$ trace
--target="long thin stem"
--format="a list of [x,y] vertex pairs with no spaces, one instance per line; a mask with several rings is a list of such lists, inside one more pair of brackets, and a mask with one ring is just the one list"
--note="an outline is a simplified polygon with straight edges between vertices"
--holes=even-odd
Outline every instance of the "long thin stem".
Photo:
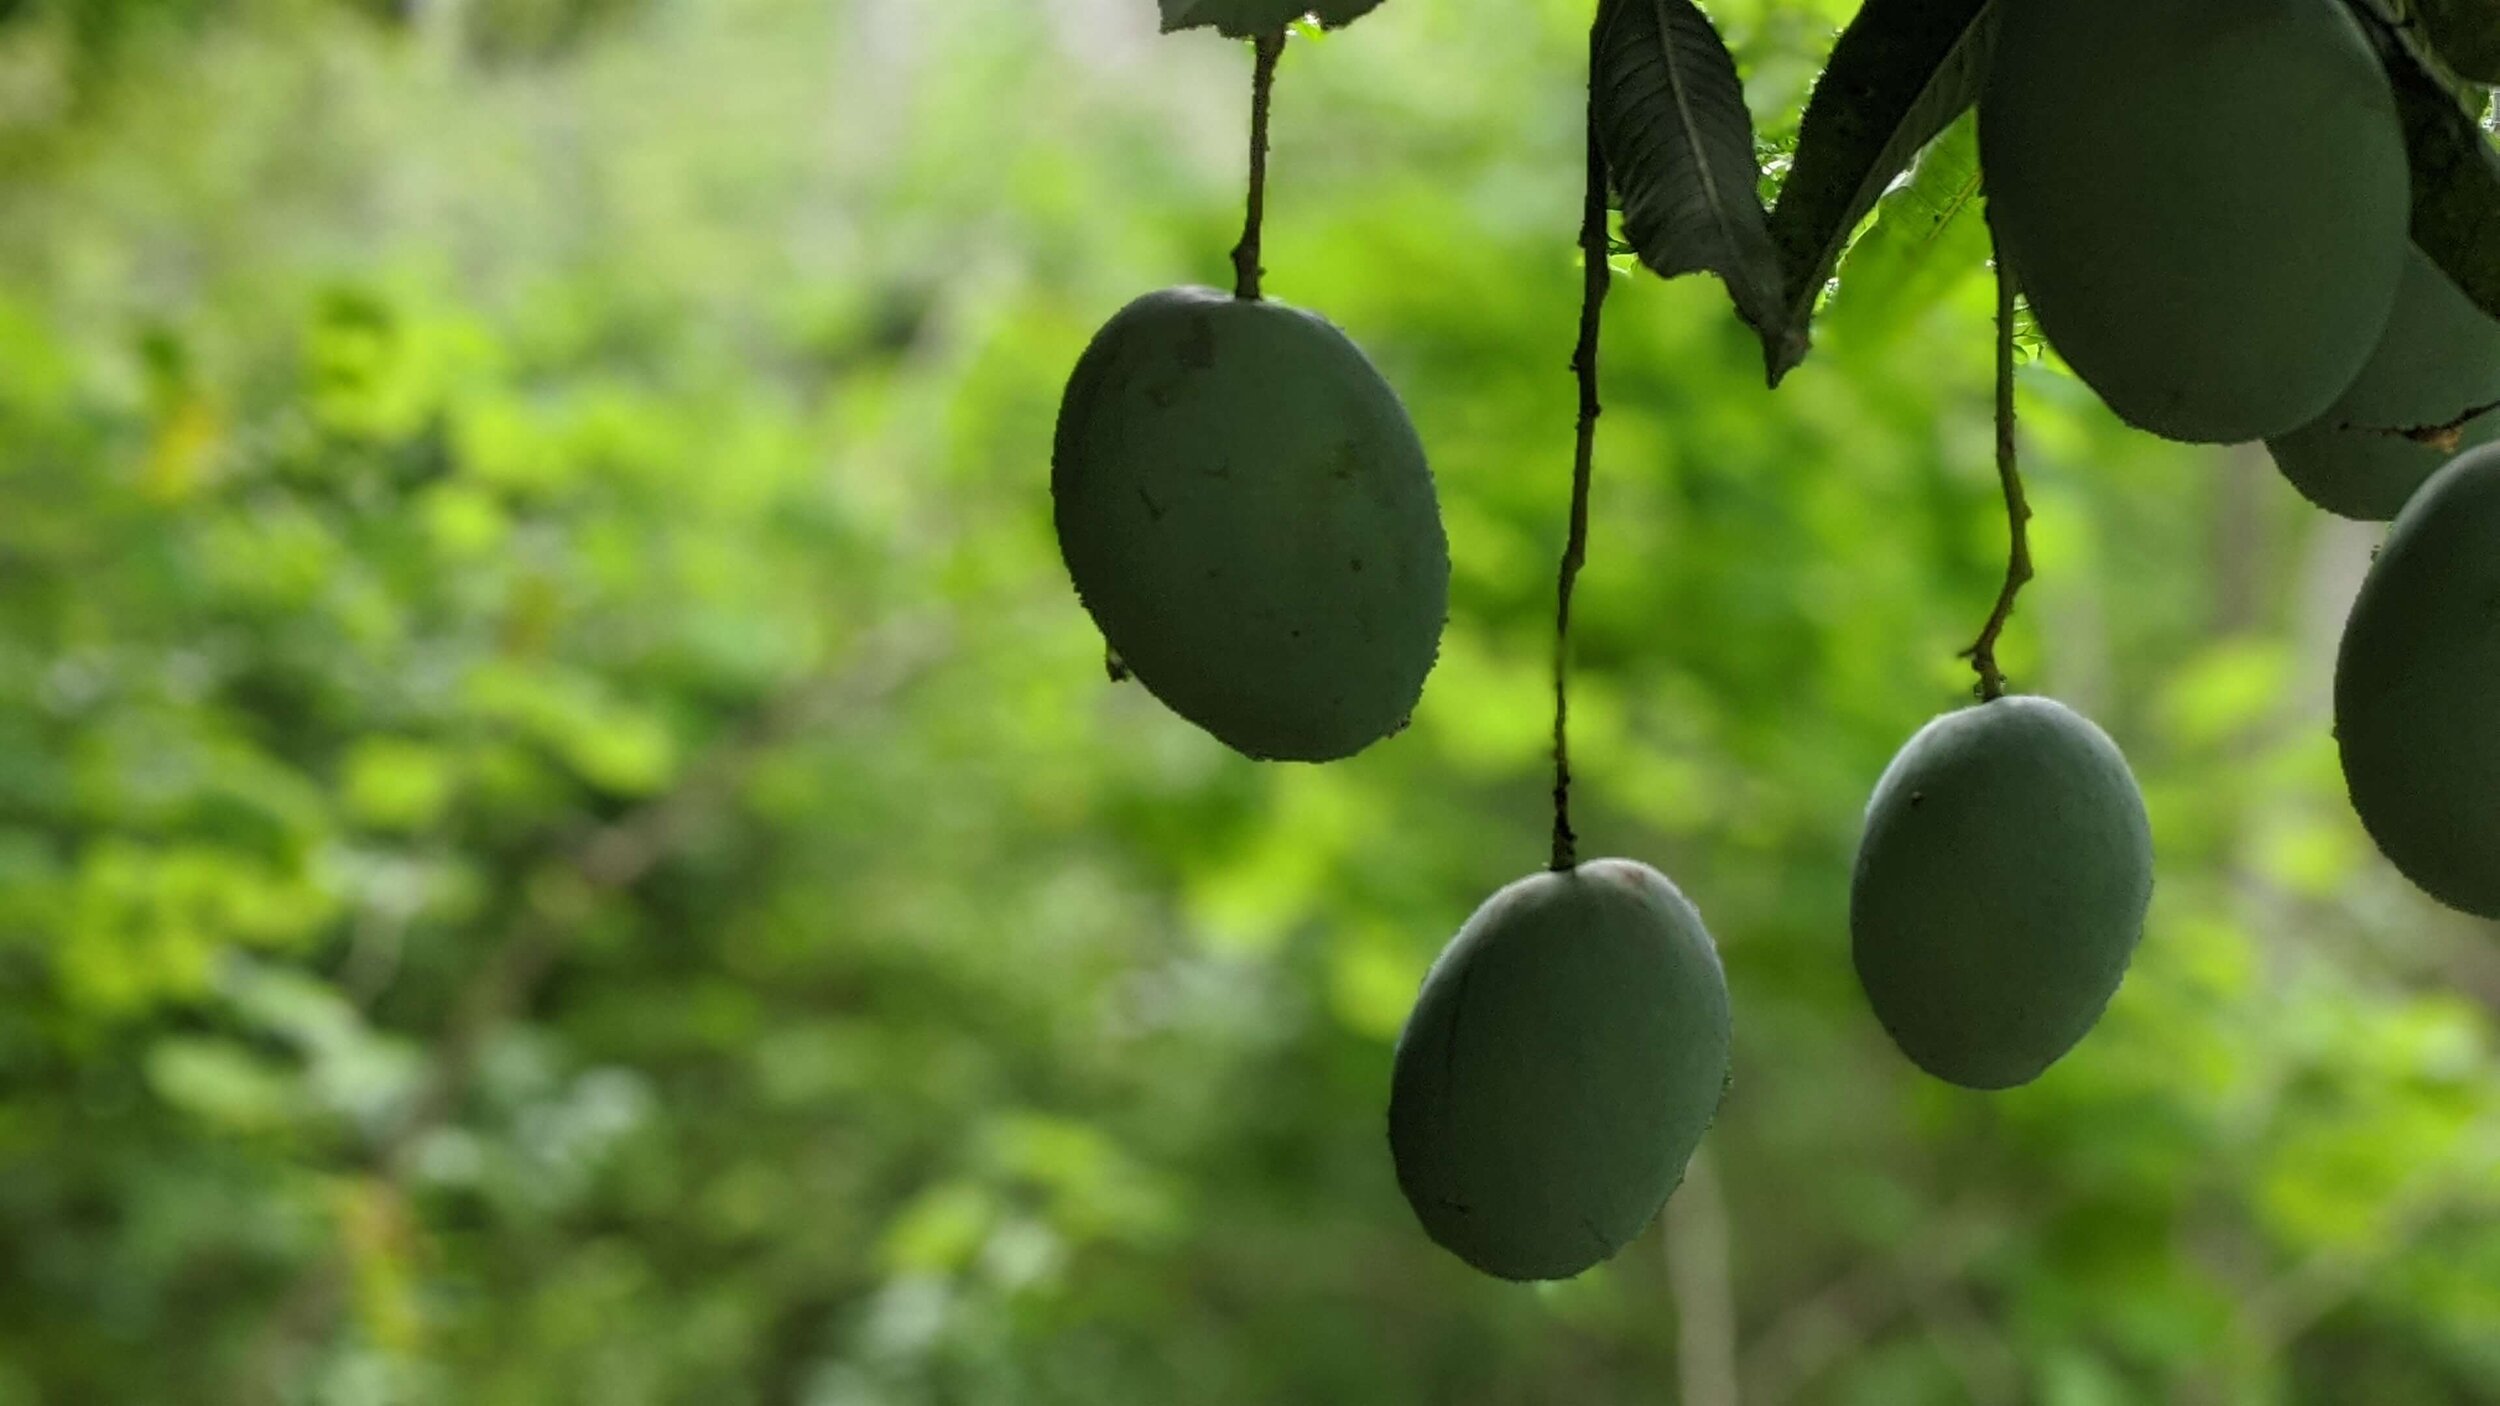
[[2026,530],[2031,515],[2017,465],[2014,374],[2015,281],[1990,220],[1997,292],[1996,331],[1995,455],[2009,527],[2009,555],[2004,581],[1992,610],[1976,642],[1964,652],[1978,675],[1978,692],[1983,700],[1992,701],[2004,695],[2006,682],[1995,656],[1995,645],[2013,610],[2018,592],[2034,576]]
[[1257,37],[1254,41],[1254,69],[1248,193],[1244,231],[1231,256],[1235,271],[1235,297],[1244,301],[1258,301],[1261,297],[1261,248],[1273,78],[1288,34],[1281,29]]
[[1598,141],[1593,98],[1587,130],[1587,182],[1579,244],[1584,267],[1583,296],[1576,348],[1570,364],[1578,383],[1579,401],[1568,538],[1559,568],[1554,674],[1555,691],[1552,870],[1569,871],[1576,863],[1576,838],[1569,816],[1571,778],[1568,745],[1568,664],[1572,598],[1577,576],[1585,560],[1596,423],[1601,413],[1598,385],[1598,365],[1602,307],[1610,285],[1606,165]]

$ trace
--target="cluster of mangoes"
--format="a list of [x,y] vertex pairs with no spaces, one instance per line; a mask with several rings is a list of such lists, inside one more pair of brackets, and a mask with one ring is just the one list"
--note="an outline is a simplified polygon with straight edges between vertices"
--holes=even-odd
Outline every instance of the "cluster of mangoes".
[[[2500,412],[2500,330],[2410,241],[2408,161],[2388,77],[2340,0],[1999,0],[2000,27],[1980,103],[1980,142],[1998,255],[2063,358],[2129,423],[2183,442],[2264,441],[2301,491],[2337,513],[2399,520],[2356,605],[2337,674],[2337,726],[2356,808],[2397,866],[2445,902],[2500,917],[2500,734],[2482,721],[2500,663],[2500,445]],[[1061,406],[1051,476],[1066,565],[1115,662],[1181,715],[1252,758],[1326,762],[1403,728],[1435,660],[1447,606],[1449,558],[1425,455],[1395,393],[1352,341],[1320,317],[1261,298],[1179,287],[1142,296],[1111,319],[1080,357]],[[1399,1185],[1431,1237],[1486,1273],[1522,1280],[1573,1276],[1627,1245],[1678,1184],[1730,1081],[1730,1002],[1716,947],[1691,902],[1648,865],[1558,861],[1501,890],[1473,915],[1431,968],[1395,1053],[1388,1124]],[[2086,1035],[2116,991],[2142,932],[2154,882],[2149,819],[2125,760],[2099,727],[2054,700],[1998,696],[1931,721],[1894,757],[1869,802],[1849,896],[1853,962],[1874,1013],[1902,1052],[1937,1078],[1997,1090],[2034,1079]]]
[[[2500,918],[2500,733],[2488,725],[2500,677],[2500,351],[2500,328],[2409,237],[2413,189],[2395,96],[2378,55],[2346,6],[2321,0],[2024,0],[2006,4],[1979,116],[1982,157],[2001,247],[2050,343],[2122,418],[2186,442],[2264,440],[2284,475],[2315,504],[2351,518],[2397,520],[2348,620],[2334,679],[2335,728],[2351,800],[2371,836],[2402,873],[2447,905]],[[2461,72],[2500,80],[2500,9],[2435,2],[2418,16]]]
[[2191,442],[2267,442],[2290,481],[2324,508],[2357,518],[2390,518],[2454,449],[2500,438],[2500,416],[2469,414],[2500,400],[2500,323],[2481,312],[2409,238],[2412,190],[2403,131],[2386,69],[2353,15],[2338,0],[2027,0],[2003,5],[1978,128],[1991,212],[2001,245],[2049,342],[2122,419],[2164,437]]

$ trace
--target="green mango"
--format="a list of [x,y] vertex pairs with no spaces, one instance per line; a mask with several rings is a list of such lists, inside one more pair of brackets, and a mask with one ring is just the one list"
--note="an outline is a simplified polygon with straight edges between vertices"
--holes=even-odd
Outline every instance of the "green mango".
[[1084,351],[1066,388],[1056,428],[1052,481],[1057,537],[1075,588],[1122,665],[1173,710],[1251,758],[1324,761],[1349,755],[1405,726],[1435,660],[1446,614],[1450,560],[1423,448],[1397,396],[1364,354],[1334,326],[1309,312],[1201,288],[1173,288],[1142,296],[1115,315]]
[[2009,696],[1940,716],[1899,751],[1873,792],[1853,875],[1850,914],[1854,966],[1877,1018],[1902,1052],[1930,1075],[1969,1089],[1999,1089],[2030,1082],[2073,1047],[2094,1025],[2117,989],[2142,932],[2153,884],[2150,826],[2140,792],[2119,749],[2090,721],[2051,699]]
[[1721,1102],[1729,1077],[1731,1028],[1728,994],[1717,951],[1698,913],[1667,877],[1637,862],[1610,858],[1533,876],[1503,888],[1475,912],[1431,968],[1397,1046],[1387,1124],[1399,1186],[1432,1239],[1487,1275],[1520,1281],[1569,1278],[1615,1254],[1644,1228],[1676,1186]]
[[2336,736],[2352,805],[2379,849],[2412,882],[2445,904],[2487,918],[2500,918],[2500,729],[2493,726],[2500,693],[2500,513],[2500,444],[2460,455],[2431,478],[2403,509],[2365,578],[2342,635],[2333,685]]
[[2050,343],[2122,419],[2168,439],[2239,443],[2289,431],[2318,418],[2361,370],[2390,314],[2407,244],[2411,180],[2391,86],[2364,33],[2338,0],[2007,0],[1979,110],[1982,161],[1999,244]]
[[2394,517],[2420,485],[2458,451],[2500,439],[2500,409],[2484,414],[2465,425],[2455,447],[2435,447],[2387,431],[2444,425],[2477,408],[2500,403],[2500,322],[2485,314],[2418,248],[2410,252],[2389,323],[2362,372],[2325,414],[2300,430],[2268,440],[2268,448],[2284,476],[2312,503],[2345,517],[2384,521]]

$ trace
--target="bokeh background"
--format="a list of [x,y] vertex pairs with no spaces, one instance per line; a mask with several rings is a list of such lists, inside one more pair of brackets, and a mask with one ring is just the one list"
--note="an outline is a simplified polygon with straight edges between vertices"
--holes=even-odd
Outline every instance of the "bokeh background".
[[[1054,556],[1046,455],[1061,378],[1092,329],[1138,291],[1222,277],[1239,216],[1248,54],[1205,33],[1158,39],[1149,0],[15,0],[0,6],[0,1404],[1436,1405],[2500,1402],[2500,944],[2410,892],[2372,852],[2343,802],[2324,698],[2337,630],[2376,534],[2308,510],[2254,451],[2196,452],[2127,432],[2051,367],[2022,373],[2039,570],[2005,646],[2014,681],[2087,709],[2128,749],[2149,795],[2162,871],[2141,957],[2098,1033],[2034,1087],[1989,1098],[1923,1080],[1883,1042],[1847,964],[1845,880],[1862,801],[1895,745],[1967,694],[1966,644],[1996,590],[2004,533],[1989,454],[1990,286],[1976,220],[1905,219],[1846,269],[1811,360],[1775,395],[1715,284],[1624,274],[1613,306],[1575,722],[1586,845],[1659,864],[1700,903],[1724,950],[1739,1023],[1733,1096],[1662,1222],[1603,1270],[1541,1290],[1484,1281],[1423,1240],[1394,1189],[1382,1130],[1390,1047],[1426,963],[1480,898],[1543,860],[1550,597],[1567,493],[1585,3],[1392,1],[1352,30],[1292,44],[1279,83],[1268,288],[1346,325],[1402,389],[1434,458],[1456,569],[1445,651],[1411,731],[1331,768],[1250,765],[1119,685]],[[1713,0],[1776,155],[1847,0]]]

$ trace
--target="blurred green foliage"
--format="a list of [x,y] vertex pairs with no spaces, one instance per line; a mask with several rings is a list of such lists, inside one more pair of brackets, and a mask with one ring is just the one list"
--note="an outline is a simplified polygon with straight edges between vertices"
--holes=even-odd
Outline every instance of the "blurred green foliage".
[[[1587,1403],[2438,1403],[2500,1400],[2500,953],[2488,928],[2432,909],[2375,859],[2343,802],[2323,701],[2335,634],[2373,537],[2309,513],[2256,456],[2186,451],[2125,432],[2052,368],[2023,373],[2039,580],[2005,645],[2013,678],[2094,713],[2141,771],[2163,861],[2151,932],[2104,1027],[2037,1086],[1991,1098],[1926,1083],[1886,1047],[1848,974],[1844,883],[1863,797],[1896,744],[1967,690],[1961,648],[1995,591],[2003,534],[1988,446],[1988,282],[1942,166],[1906,186],[1805,366],[1774,396],[1716,286],[1627,276],[1609,312],[1606,397],[1574,716],[1588,846],[1659,863],[1699,901],[1725,951],[1739,1020],[1736,1086],[1702,1163],[1657,1229],[1602,1271],[1538,1291],[1484,1282],[1424,1241],[1393,1188],[1382,1125],[1389,1049],[1425,964],[1480,897],[1541,861],[1550,597],[1568,475],[1584,5],[1393,5],[1284,59],[1268,242],[1271,291],[1344,323],[1405,391],[1439,473],[1457,573],[1446,650],[1410,732],[1330,769],[1246,764],[1105,676],[1050,539],[1045,456],[1061,377],[1096,323],[1145,287],[1220,277],[1238,216],[1245,53],[1201,34],[1159,41],[1145,0],[733,0],[365,6],[329,0],[19,0],[0,29],[0,1038],[0,1406],[106,1403]],[[1845,3],[1720,0],[1770,147],[1782,144]]]

